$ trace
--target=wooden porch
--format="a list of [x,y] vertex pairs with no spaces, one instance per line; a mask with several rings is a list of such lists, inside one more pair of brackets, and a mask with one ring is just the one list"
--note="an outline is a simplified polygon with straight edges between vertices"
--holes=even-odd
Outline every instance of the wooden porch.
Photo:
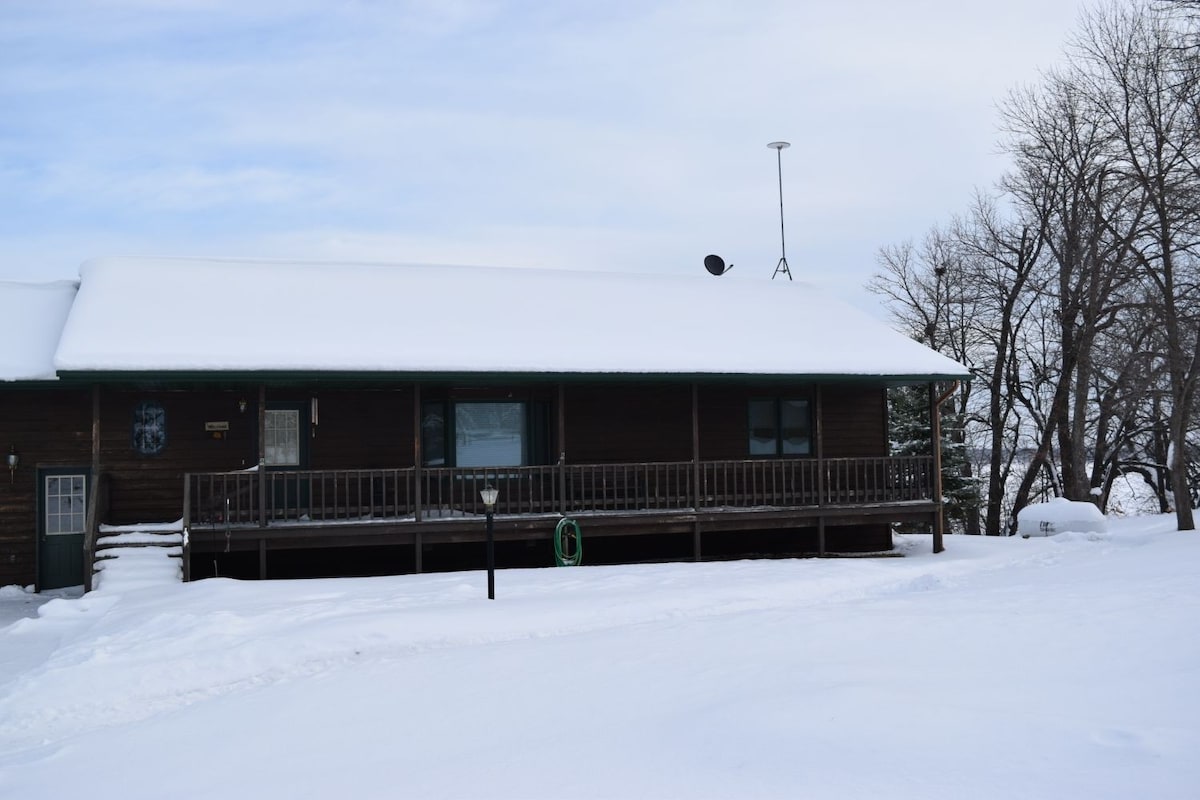
[[935,505],[933,460],[929,457],[818,458],[582,464],[489,468],[410,468],[347,470],[283,470],[188,473],[184,478],[185,566],[192,551],[258,550],[265,566],[266,549],[414,544],[416,570],[421,570],[421,545],[481,541],[484,535],[481,489],[490,484],[500,490],[495,510],[496,537],[501,540],[549,538],[560,517],[577,518],[587,530],[609,536],[654,533],[693,533],[699,559],[701,532],[812,527],[818,531],[818,553],[825,554],[825,525],[875,524],[932,519]]

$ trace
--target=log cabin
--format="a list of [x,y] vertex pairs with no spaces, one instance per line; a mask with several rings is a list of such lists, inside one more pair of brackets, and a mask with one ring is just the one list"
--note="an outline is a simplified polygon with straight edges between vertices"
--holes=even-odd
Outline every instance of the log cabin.
[[886,390],[895,385],[928,385],[932,410],[940,383],[968,378],[965,368],[808,285],[735,274],[678,276],[424,265],[332,264],[235,260],[122,258],[87,261],[77,282],[4,286],[2,303],[23,308],[32,340],[5,344],[0,445],[10,458],[10,482],[0,493],[0,584],[90,585],[98,526],[182,520],[184,579],[216,574],[261,577],[354,572],[396,573],[475,566],[484,534],[482,488],[495,487],[494,528],[502,565],[554,564],[551,543],[560,521],[571,519],[588,545],[589,562],[888,551],[894,522],[928,522],[940,550],[938,474],[932,458],[889,455]]

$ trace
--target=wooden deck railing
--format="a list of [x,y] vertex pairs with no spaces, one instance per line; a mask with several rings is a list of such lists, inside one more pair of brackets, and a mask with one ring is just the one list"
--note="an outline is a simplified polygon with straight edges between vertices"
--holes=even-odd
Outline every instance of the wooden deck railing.
[[704,509],[884,504],[932,498],[932,459],[928,457],[881,457],[877,458],[800,459],[569,465],[487,468],[411,468],[352,470],[285,470],[191,473],[185,476],[185,524],[244,526],[315,522],[351,523],[379,520],[424,520],[482,515],[485,511],[478,491],[489,484],[498,488],[497,515],[616,512],[626,513]]

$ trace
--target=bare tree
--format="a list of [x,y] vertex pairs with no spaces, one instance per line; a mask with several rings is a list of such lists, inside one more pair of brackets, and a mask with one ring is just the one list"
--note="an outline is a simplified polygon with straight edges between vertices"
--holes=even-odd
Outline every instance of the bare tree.
[[1200,73],[1185,52],[1182,39],[1162,15],[1150,13],[1145,7],[1113,8],[1088,16],[1074,47],[1077,83],[1100,111],[1118,147],[1112,168],[1137,186],[1145,201],[1148,214],[1133,251],[1146,279],[1156,291],[1155,303],[1165,335],[1165,365],[1170,388],[1169,426],[1170,446],[1169,468],[1179,530],[1195,529],[1188,475],[1188,437],[1200,368],[1200,319],[1195,312],[1197,288],[1196,238],[1200,228],[1196,167],[1200,160],[1200,131],[1197,127],[1196,96],[1200,88]]

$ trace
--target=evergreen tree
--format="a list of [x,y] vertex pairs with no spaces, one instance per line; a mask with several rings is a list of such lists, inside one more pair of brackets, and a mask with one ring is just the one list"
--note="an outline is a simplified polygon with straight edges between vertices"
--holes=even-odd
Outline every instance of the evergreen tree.
[[[979,509],[981,500],[977,478],[968,477],[966,446],[955,441],[954,430],[963,428],[962,414],[949,411],[944,404],[941,410],[942,483],[947,528],[949,532],[962,532],[970,511]],[[891,389],[888,393],[889,429],[892,456],[933,456],[928,391],[926,386],[906,386]]]

